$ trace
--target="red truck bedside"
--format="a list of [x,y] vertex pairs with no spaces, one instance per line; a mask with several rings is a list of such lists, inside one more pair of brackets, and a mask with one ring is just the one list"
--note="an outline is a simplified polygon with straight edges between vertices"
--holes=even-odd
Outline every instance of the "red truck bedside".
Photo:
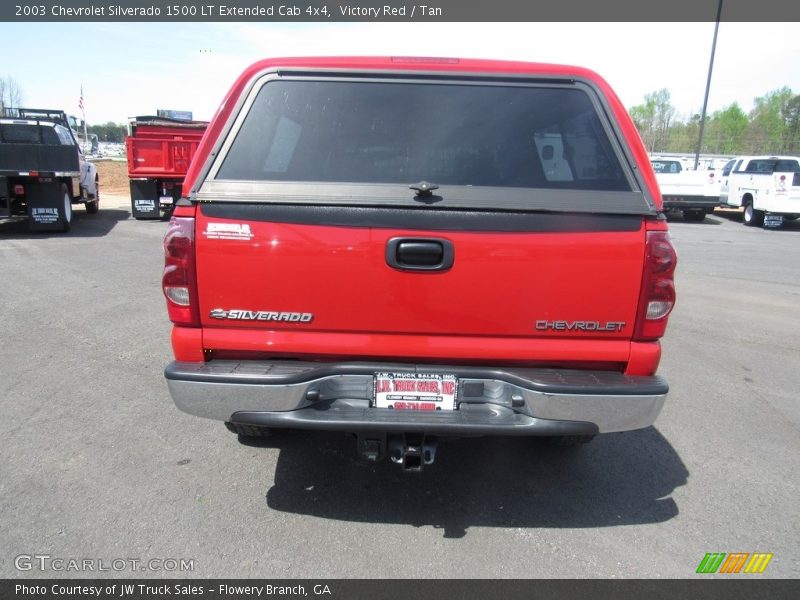
[[638,429],[653,424],[667,395],[668,385],[657,373],[662,338],[675,300],[673,277],[676,262],[655,177],[635,127],[617,96],[599,75],[580,67],[478,60],[367,57],[268,59],[250,66],[232,86],[199,145],[165,239],[164,291],[173,328],[174,361],[164,371],[175,404],[187,413],[220,420],[239,435],[261,435],[273,428],[339,430],[355,434],[360,455],[369,460],[388,458],[408,469],[419,469],[435,460],[437,436],[486,435],[546,436],[563,444],[589,441],[598,433]]

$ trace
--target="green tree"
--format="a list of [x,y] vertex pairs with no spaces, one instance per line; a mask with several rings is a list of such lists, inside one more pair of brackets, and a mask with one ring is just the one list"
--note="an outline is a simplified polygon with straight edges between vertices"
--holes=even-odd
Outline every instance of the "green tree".
[[114,142],[119,143],[123,142],[127,134],[127,127],[123,124],[117,124],[110,121],[100,125],[91,125],[87,127],[89,133],[97,134],[99,140],[105,142]]
[[789,100],[788,100],[782,108],[782,116],[785,124],[784,139],[784,147],[783,152],[789,154],[795,154],[800,153],[800,95],[795,95]]
[[629,112],[641,135],[648,150],[653,152],[666,150],[670,126],[675,115],[675,110],[671,103],[671,94],[665,87],[659,90],[645,95],[643,104],[632,107]]
[[633,120],[648,151],[652,151],[653,141],[652,133],[655,111],[654,105],[646,103],[645,104],[633,106],[629,110],[630,115]]
[[721,154],[734,154],[741,151],[744,146],[744,138],[749,126],[748,118],[737,102],[721,110],[715,112],[707,123],[703,151]]
[[699,115],[682,119],[678,118],[673,119],[668,131],[667,138],[664,151],[671,152],[682,152],[680,153],[694,152],[699,134]]
[[750,126],[747,133],[747,141],[751,152],[759,154],[773,154],[783,152],[787,139],[787,117],[790,111],[789,106],[794,96],[790,88],[784,87],[770,92],[754,99],[754,107],[750,114]]

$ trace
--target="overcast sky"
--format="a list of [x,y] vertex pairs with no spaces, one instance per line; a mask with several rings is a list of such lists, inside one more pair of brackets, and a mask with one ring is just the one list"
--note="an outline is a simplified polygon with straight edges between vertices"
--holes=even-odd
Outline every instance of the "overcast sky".
[[[3,43],[0,76],[12,76],[23,89],[25,106],[62,109],[80,116],[77,106],[82,82],[88,123],[125,122],[129,116],[152,114],[158,109],[192,110],[195,119],[208,120],[234,79],[248,64],[269,56],[389,55],[452,56],[575,64],[593,69],[609,81],[627,107],[641,103],[645,94],[665,87],[671,92],[673,104],[681,115],[701,112],[714,27],[714,23],[312,23],[304,24],[218,23],[25,23],[21,24],[1,23],[0,34]],[[736,102],[746,111],[751,110],[754,98],[785,85],[800,94],[800,26],[796,23],[721,23],[709,104],[710,113]]]

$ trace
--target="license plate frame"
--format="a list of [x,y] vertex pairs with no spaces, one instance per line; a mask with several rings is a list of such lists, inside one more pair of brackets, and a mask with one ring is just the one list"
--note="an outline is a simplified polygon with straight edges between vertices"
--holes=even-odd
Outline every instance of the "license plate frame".
[[385,408],[397,410],[450,412],[458,410],[458,376],[448,373],[416,373],[376,372],[373,377],[373,390],[371,406],[375,408]]

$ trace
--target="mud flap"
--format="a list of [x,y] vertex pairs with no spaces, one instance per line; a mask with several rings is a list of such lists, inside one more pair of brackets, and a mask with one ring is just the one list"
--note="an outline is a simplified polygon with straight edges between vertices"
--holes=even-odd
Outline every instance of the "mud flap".
[[766,213],[764,217],[763,226],[764,229],[778,229],[784,226],[784,216],[781,214],[776,214]]
[[66,218],[61,191],[61,183],[57,181],[49,181],[26,186],[26,196],[28,208],[28,227],[30,231],[64,231]]
[[132,216],[136,219],[160,219],[160,210],[157,181],[152,180],[131,180],[130,183]]

